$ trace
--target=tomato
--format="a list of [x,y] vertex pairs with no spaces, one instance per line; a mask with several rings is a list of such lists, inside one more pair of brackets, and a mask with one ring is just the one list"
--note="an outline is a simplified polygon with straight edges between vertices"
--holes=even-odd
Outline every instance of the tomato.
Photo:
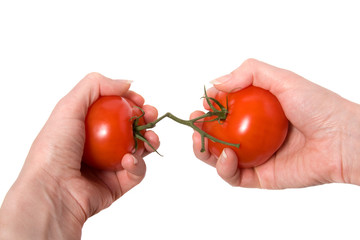
[[[133,128],[133,123],[136,117],[138,117],[142,114],[139,108],[135,107],[135,105],[131,100],[118,96],[102,96],[89,107],[85,122],[85,126],[86,136],[84,150],[83,161],[88,165],[98,169],[107,170],[118,170],[122,169],[121,160],[126,153],[133,153],[135,149],[135,144]],[[144,149],[144,144],[142,141],[138,141],[137,151],[138,150]],[[143,118],[139,118],[139,123],[143,124]]]
[[239,167],[244,168],[249,168],[261,165],[266,161],[277,151],[284,141],[286,137],[288,129],[288,121],[278,100],[273,94],[266,90],[254,86],[250,86],[239,91],[231,93],[219,92],[215,97],[224,107],[228,106],[228,111],[226,119],[219,122],[215,121],[209,122],[213,117],[206,118],[203,127],[204,131],[216,138],[227,142],[240,144],[240,148],[226,146],[226,145],[209,140],[208,145],[209,151],[216,156],[219,157],[223,149],[228,147],[234,150],[238,158]]

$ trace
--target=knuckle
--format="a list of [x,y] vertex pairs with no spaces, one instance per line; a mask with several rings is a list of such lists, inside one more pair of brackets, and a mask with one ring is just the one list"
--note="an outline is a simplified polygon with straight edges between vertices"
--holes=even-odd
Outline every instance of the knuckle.
[[243,65],[250,66],[251,66],[255,65],[259,63],[259,61],[253,58],[250,58],[246,59],[243,63]]
[[97,72],[90,72],[92,73],[88,73],[85,77],[84,79],[91,80],[89,81],[94,81],[94,80],[96,81],[101,79],[105,77],[101,74]]
[[253,58],[249,58],[244,61],[250,64],[256,63],[259,61],[257,59]]

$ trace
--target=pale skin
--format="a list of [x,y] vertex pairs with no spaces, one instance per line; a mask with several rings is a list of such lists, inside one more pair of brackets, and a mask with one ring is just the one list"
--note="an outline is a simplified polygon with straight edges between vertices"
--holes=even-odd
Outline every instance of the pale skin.
[[[33,144],[17,180],[8,192],[0,209],[0,239],[80,239],[82,226],[88,218],[108,207],[117,199],[141,182],[145,175],[146,167],[143,157],[153,151],[147,144],[145,151],[125,155],[122,161],[123,170],[116,172],[97,171],[81,163],[84,141],[84,120],[89,106],[101,95],[117,95],[129,98],[145,110],[145,122],[153,122],[157,117],[157,110],[150,106],[144,105],[144,98],[130,90],[130,81],[112,80],[96,73],[88,75],[67,95],[59,102]],[[218,173],[225,181],[234,186],[275,189],[303,187],[334,182],[348,183],[360,185],[360,106],[289,71],[274,67],[250,58],[230,74],[213,81],[214,87],[207,92],[210,97],[215,95],[217,91],[230,91],[243,88],[252,84],[269,90],[278,98],[290,123],[289,134],[283,146],[269,161],[258,167],[250,169],[238,169],[236,154],[231,150],[226,148],[218,159],[207,150],[201,154],[200,135],[194,132],[193,139],[195,156],[216,168]],[[155,132],[149,131],[145,136],[156,149],[159,145],[159,140]],[[197,118],[203,112],[195,111],[190,118]],[[202,123],[197,123],[200,128]]]
[[[292,72],[272,66],[254,59],[249,59],[231,73],[212,81],[214,87],[208,90],[208,95],[214,97],[217,91],[231,92],[235,89],[240,89],[252,85],[267,89],[277,97],[290,123],[287,139],[281,148],[263,165],[249,169],[240,169],[237,164],[238,160],[234,152],[229,147],[224,150],[218,159],[207,150],[200,153],[201,143],[199,134],[195,132],[193,136],[194,152],[199,159],[215,167],[220,177],[233,186],[272,189],[297,188],[329,183],[348,183],[360,185],[360,106],[341,97],[337,94],[315,84]],[[195,118],[204,113],[200,111],[191,113],[191,118]],[[204,101],[204,105],[208,110],[208,105]],[[201,123],[197,124],[201,128]]]
[[[147,145],[143,152],[137,151],[134,155],[130,154],[125,155],[122,160],[122,165],[124,169],[116,172],[95,170],[81,163],[85,136],[84,120],[89,106],[100,96],[107,95],[115,95],[127,97],[145,110],[145,122],[154,121],[157,117],[157,110],[153,107],[144,105],[144,99],[139,95],[129,90],[131,82],[123,80],[113,80],[96,73],[91,73],[78,83],[70,93],[60,100],[43,128],[33,143],[20,174],[18,178],[6,196],[0,210],[0,239],[80,239],[82,226],[89,217],[108,207],[117,199],[141,182],[145,175],[146,167],[143,157],[153,150]],[[159,148],[159,138],[153,131],[148,131],[145,136],[155,148]]]

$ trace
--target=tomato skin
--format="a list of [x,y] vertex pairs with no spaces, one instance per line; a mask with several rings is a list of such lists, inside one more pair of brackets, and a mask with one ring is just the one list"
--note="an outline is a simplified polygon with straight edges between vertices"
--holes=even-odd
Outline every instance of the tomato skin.
[[[103,170],[110,170],[114,171],[122,169],[121,160],[126,153],[133,153],[135,149],[135,143],[133,129],[134,116],[140,116],[141,112],[132,101],[119,96],[102,96],[89,107],[85,122],[85,129],[86,133],[83,160],[86,164],[95,168]],[[138,141],[138,150],[145,147],[142,141]]]
[[[224,148],[230,148],[235,151],[238,158],[239,168],[249,168],[259,166],[265,162],[280,148],[286,137],[288,129],[288,121],[279,102],[275,96],[268,91],[254,86],[250,86],[234,93],[219,92],[215,97],[223,106],[227,107],[226,99],[228,99],[228,111],[227,118],[219,124],[219,121],[208,122],[204,122],[203,126],[203,130],[216,138],[232,143],[240,143],[239,148],[229,146],[209,140],[208,145],[209,151],[216,156],[219,157]],[[211,120],[213,118],[207,118],[205,121]]]

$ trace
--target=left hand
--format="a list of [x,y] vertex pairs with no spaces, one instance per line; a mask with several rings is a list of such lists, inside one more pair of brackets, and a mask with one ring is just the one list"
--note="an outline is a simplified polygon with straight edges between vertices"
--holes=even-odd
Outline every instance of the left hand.
[[[108,207],[117,199],[142,181],[145,175],[146,167],[143,157],[153,150],[145,143],[145,152],[125,155],[122,160],[122,165],[124,169],[116,172],[112,171],[102,171],[91,168],[82,163],[82,159],[85,137],[85,129],[84,122],[89,106],[102,95],[118,95],[128,98],[145,110],[145,122],[154,121],[157,117],[157,110],[153,107],[144,105],[144,99],[139,95],[129,90],[131,82],[123,80],[112,80],[97,73],[91,73],[76,85],[73,90],[62,99],[56,106],[48,120],[34,142],[29,153],[19,177],[5,198],[0,214],[0,225],[10,227],[18,217],[11,215],[16,215],[16,210],[23,206],[24,210],[21,217],[33,232],[37,232],[36,228],[41,227],[41,223],[36,223],[30,217],[35,219],[41,214],[49,213],[46,225],[50,222],[49,218],[59,222],[57,227],[71,229],[71,236],[77,236],[87,218]],[[147,131],[145,137],[155,148],[159,148],[159,138],[153,131]],[[19,203],[17,209],[12,209],[15,203]],[[70,221],[62,218],[70,215]],[[37,227],[30,227],[35,223]]]

